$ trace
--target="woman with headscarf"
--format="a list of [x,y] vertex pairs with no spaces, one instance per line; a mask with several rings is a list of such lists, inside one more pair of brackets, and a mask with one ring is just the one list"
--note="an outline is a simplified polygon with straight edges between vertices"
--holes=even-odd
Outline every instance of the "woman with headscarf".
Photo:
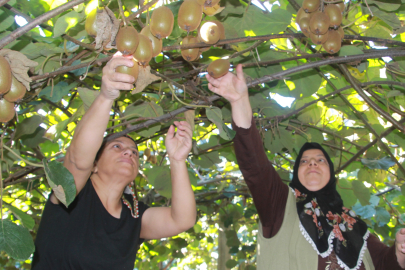
[[233,127],[236,132],[234,143],[236,155],[240,169],[251,192],[260,219],[258,236],[257,257],[257,269],[324,270],[340,269],[351,270],[396,270],[405,269],[405,228],[397,232],[395,245],[388,247],[380,242],[378,238],[368,232],[366,223],[356,216],[353,211],[344,207],[342,199],[336,190],[336,181],[333,164],[325,150],[318,143],[305,143],[301,149],[294,165],[293,178],[289,186],[285,185],[269,161],[263,148],[262,141],[253,119],[247,88],[241,65],[236,67],[236,76],[229,72],[223,77],[215,79],[207,75],[210,90],[222,96],[230,102],[232,109]]
[[185,231],[193,226],[196,220],[196,208],[193,190],[192,190],[185,161],[191,148],[192,134],[190,125],[186,122],[174,122],[177,132],[172,124],[168,130],[165,143],[171,169],[172,194],[171,207],[149,207],[136,199],[133,183],[139,171],[139,153],[135,141],[129,136],[103,139],[109,120],[111,108],[115,99],[119,97],[121,90],[132,90],[134,80],[132,76],[116,72],[118,66],[133,66],[132,57],[123,57],[115,56],[104,66],[100,93],[76,127],[74,135],[64,160],[64,166],[73,174],[77,193],[75,200],[67,207],[60,203],[55,194],[51,193],[44,210],[35,242],[35,250],[32,269],[39,270],[73,269],[94,270],[133,269],[137,251],[145,239],[158,239],[173,236]]

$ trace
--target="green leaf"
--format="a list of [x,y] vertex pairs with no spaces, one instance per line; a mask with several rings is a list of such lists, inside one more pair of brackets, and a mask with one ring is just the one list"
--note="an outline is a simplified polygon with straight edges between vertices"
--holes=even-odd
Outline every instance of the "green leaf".
[[338,182],[337,188],[336,188],[342,199],[345,207],[350,208],[357,202],[357,199],[352,188],[352,184],[346,179],[342,178],[340,178]]
[[369,184],[374,184],[375,180],[375,175],[374,171],[371,170],[363,167],[363,168],[360,169],[358,173],[358,180],[364,182],[371,183]]
[[30,117],[25,119],[20,123],[17,126],[17,130],[15,134],[15,138],[13,139],[17,139],[24,135],[31,134],[35,132],[40,124],[43,123],[43,120],[41,116],[37,115],[34,115]]
[[52,88],[52,86],[48,86],[43,89],[39,94],[38,96],[40,97],[44,96],[48,99],[53,102],[59,102],[62,98],[68,94],[70,90],[77,86],[78,84],[77,82],[73,82],[69,86],[67,82],[61,81]]
[[378,222],[378,226],[382,226],[390,222],[391,217],[388,211],[384,208],[380,207],[376,207],[376,221]]
[[14,16],[15,16],[12,12],[3,8],[4,9],[0,9],[0,28],[2,32],[14,24],[15,20]]
[[35,225],[35,221],[34,220],[31,216],[19,209],[9,204],[6,204],[7,208],[20,220],[23,226],[30,230],[32,230],[33,229]]
[[45,174],[46,174],[47,180],[55,195],[58,199],[61,202],[67,207],[73,202],[76,196],[76,188],[73,175],[64,167],[62,163],[54,161],[47,162],[45,158],[43,161]]
[[235,31],[239,37],[243,37],[252,34],[257,36],[262,35],[276,34],[284,31],[291,22],[292,14],[285,10],[281,9],[277,9],[269,13],[265,13],[257,7],[252,5],[244,14],[242,17],[234,17],[228,16],[224,23],[225,31]]
[[342,46],[339,52],[339,56],[344,56],[355,55],[364,54],[364,52],[359,48],[355,46],[351,45],[345,45],[347,46]]
[[[316,71],[312,70],[308,70],[296,73],[288,77],[290,78],[285,80],[293,83],[288,84],[291,92],[290,93],[291,97],[300,98],[305,98],[310,96],[317,92],[321,85],[322,79]],[[290,68],[296,66],[296,63],[289,62],[283,66],[286,68]]]
[[[164,115],[162,107],[153,102],[146,102],[142,104],[137,106],[128,106],[125,111],[124,115],[128,120],[131,119],[139,117],[155,118],[156,117]],[[149,137],[153,135],[155,133],[160,130],[161,126],[160,124],[157,124],[150,126],[139,131],[137,131],[138,134],[144,137]]]
[[147,171],[146,175],[148,180],[150,184],[154,186],[156,192],[157,192],[161,195],[169,199],[171,198],[172,194],[171,172],[169,166],[156,166],[151,169]]
[[264,141],[265,147],[272,153],[281,153],[283,148],[287,148],[291,154],[293,149],[294,143],[292,139],[293,137],[290,132],[285,129],[281,128],[277,129],[279,130],[269,130],[265,132],[265,136]]
[[216,107],[209,107],[211,108],[206,108],[206,114],[209,120],[214,123],[217,127],[220,133],[219,132],[220,137],[224,139],[225,140],[231,140],[235,137],[236,132],[231,129],[226,125],[224,123],[222,119],[222,110]]
[[62,16],[57,19],[54,28],[54,32],[53,37],[56,38],[62,35],[67,33],[69,29],[73,27],[82,20],[82,15],[75,11],[70,11],[70,12]]
[[401,192],[404,197],[405,195],[405,187],[404,183],[401,187]]
[[87,111],[96,98],[100,93],[99,91],[92,90],[85,88],[81,87],[78,87],[77,90],[81,99],[82,99],[84,106],[85,110]]
[[228,230],[225,232],[227,240],[226,244],[228,247],[239,246],[240,244],[240,242],[237,235],[236,231],[232,230]]
[[239,264],[238,263],[238,262],[234,260],[230,259],[226,262],[226,267],[230,269],[231,269]]
[[369,168],[372,169],[379,169],[388,170],[388,169],[396,164],[390,157],[387,156],[381,159],[367,159],[365,158],[361,159],[362,164],[363,164]]
[[205,153],[201,155],[195,156],[193,156],[192,161],[195,164],[204,168],[209,168],[215,164],[217,164],[221,162],[218,151],[210,151],[212,152]]
[[28,147],[34,148],[38,146],[41,143],[45,142],[47,140],[44,137],[46,130],[43,128],[39,126],[38,126],[35,131],[31,134],[21,136],[21,139],[24,145],[25,145]]
[[[386,0],[382,1],[376,0],[367,0],[368,5],[372,7],[369,8],[376,8],[370,5],[375,5],[379,8],[386,11],[394,11],[398,9],[401,5],[401,0]],[[374,9],[373,12],[374,14]]]
[[34,243],[32,237],[27,229],[22,226],[18,226],[9,220],[1,220],[0,229],[0,250],[5,251],[8,255],[17,260],[24,260],[28,259],[30,255],[34,252],[35,248]]
[[370,192],[368,188],[363,184],[363,182],[356,180],[355,179],[352,183],[354,193],[360,201],[361,205],[365,206],[365,205],[369,204],[370,196]]

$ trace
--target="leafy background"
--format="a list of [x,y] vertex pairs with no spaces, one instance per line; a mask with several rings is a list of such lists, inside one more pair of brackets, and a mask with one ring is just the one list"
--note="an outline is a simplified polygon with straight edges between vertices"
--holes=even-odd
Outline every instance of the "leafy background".
[[[193,228],[175,237],[145,242],[140,249],[134,266],[139,269],[255,269],[258,215],[237,164],[232,142],[234,133],[230,128],[231,116],[229,103],[211,94],[204,78],[204,65],[218,58],[230,57],[232,64],[242,63],[250,88],[250,97],[256,123],[260,130],[268,157],[287,184],[296,155],[304,141],[320,142],[333,159],[339,181],[338,188],[346,206],[354,209],[367,223],[371,231],[387,244],[392,245],[397,230],[404,225],[405,213],[404,159],[405,139],[403,121],[405,114],[405,72],[404,33],[405,2],[400,0],[367,1],[370,8],[362,1],[347,1],[343,24],[346,36],[338,55],[328,55],[301,34],[294,18],[302,1],[286,0],[259,2],[236,0],[222,0],[223,12],[203,20],[217,19],[224,24],[227,39],[203,52],[198,62],[188,63],[181,58],[179,41],[188,34],[177,26],[177,14],[181,1],[145,2],[122,0],[125,14],[139,31],[155,7],[164,3],[172,10],[176,18],[173,32],[164,42],[163,53],[150,61],[151,68],[166,78],[150,85],[140,94],[122,94],[113,107],[108,132],[129,133],[138,143],[141,154],[149,148],[158,162],[141,155],[141,169],[136,181],[140,198],[150,206],[170,205],[171,189],[164,140],[164,135],[173,120],[188,119],[194,126],[192,151],[188,159],[189,172],[198,208],[198,220]],[[3,149],[1,163],[2,187],[2,222],[0,228],[0,264],[3,269],[29,269],[33,245],[44,205],[51,187],[59,182],[48,182],[41,164],[43,159],[46,168],[59,168],[78,122],[98,93],[101,83],[102,66],[115,51],[95,52],[92,38],[84,31],[84,22],[89,9],[98,2],[75,0],[79,5],[56,12],[56,8],[66,6],[67,0],[0,0],[0,47],[19,51],[39,65],[29,73],[32,79],[31,89],[17,106],[17,119],[2,125],[1,134]],[[50,18],[10,40],[10,34],[22,29],[14,16],[19,15],[31,22],[44,14],[49,14]],[[174,98],[168,84],[174,85],[175,93],[183,102],[209,104],[213,107],[186,107]],[[112,0],[108,7],[119,15],[118,3]],[[141,19],[134,18],[138,9]],[[98,6],[109,4],[100,0]]]

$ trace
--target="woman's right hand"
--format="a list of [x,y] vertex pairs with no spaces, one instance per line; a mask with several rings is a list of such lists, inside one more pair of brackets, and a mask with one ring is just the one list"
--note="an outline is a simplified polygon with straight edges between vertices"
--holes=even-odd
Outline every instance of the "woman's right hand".
[[236,75],[230,72],[222,77],[215,79],[207,73],[206,77],[209,83],[208,88],[213,92],[223,97],[228,100],[231,104],[235,104],[239,101],[244,98],[248,98],[248,90],[244,76],[241,63],[236,66]]
[[135,82],[135,78],[129,75],[117,72],[115,70],[118,66],[122,66],[124,65],[128,67],[132,67],[133,65],[132,56],[123,56],[116,54],[106,65],[103,69],[102,81],[101,90],[101,94],[106,98],[110,100],[114,100],[120,96],[120,90],[130,90],[134,87],[133,84]]

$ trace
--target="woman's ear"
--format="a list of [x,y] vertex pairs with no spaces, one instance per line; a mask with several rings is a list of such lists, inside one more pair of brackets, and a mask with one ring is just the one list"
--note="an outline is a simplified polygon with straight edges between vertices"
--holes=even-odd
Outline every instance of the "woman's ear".
[[98,172],[97,161],[94,161],[92,172],[94,174],[96,174]]

